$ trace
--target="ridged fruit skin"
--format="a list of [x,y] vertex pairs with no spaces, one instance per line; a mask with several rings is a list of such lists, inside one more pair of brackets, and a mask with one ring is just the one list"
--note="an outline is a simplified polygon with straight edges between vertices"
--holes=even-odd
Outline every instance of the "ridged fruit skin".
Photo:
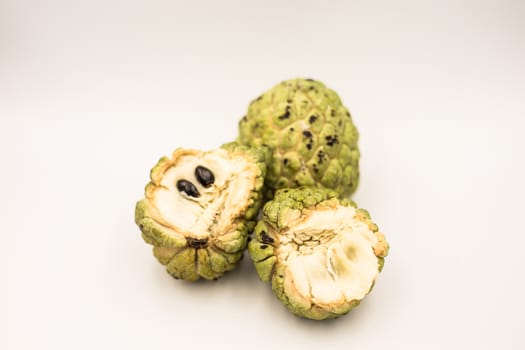
[[311,79],[292,79],[280,83],[264,93],[250,103],[246,114],[239,122],[238,142],[251,146],[267,145],[273,150],[273,154],[266,179],[267,195],[270,199],[274,191],[280,188],[293,188],[301,186],[311,186],[324,187],[336,191],[339,198],[346,198],[356,190],[359,179],[359,165],[358,132],[347,109],[337,94],[322,83]]
[[[209,242],[204,247],[191,247],[183,234],[170,234],[152,215],[153,208],[148,203],[147,199],[160,183],[164,171],[173,164],[174,159],[169,157],[162,157],[151,170],[150,175],[151,180],[145,188],[145,198],[137,202],[135,210],[135,222],[141,230],[144,241],[153,246],[153,253],[160,263],[166,266],[167,272],[175,278],[190,281],[195,281],[200,279],[215,280],[223,276],[225,272],[235,269],[238,265],[246,248],[248,235],[252,232],[262,203],[264,178],[266,174],[266,166],[269,156],[269,150],[264,147],[249,147],[233,142],[220,146],[231,154],[241,156],[256,164],[257,172],[253,188],[244,211],[230,223],[234,232],[224,237],[211,238]],[[178,149],[172,154],[176,154],[183,149]]]
[[262,219],[258,221],[254,231],[254,237],[247,246],[259,277],[264,282],[270,282],[274,293],[277,297],[291,312],[300,317],[318,320],[336,318],[346,314],[359,304],[361,300],[351,300],[327,310],[326,306],[321,307],[312,301],[310,307],[306,307],[297,301],[285,291],[285,265],[279,260],[278,255],[280,243],[279,238],[275,233],[289,228],[286,218],[292,216],[291,211],[302,211],[306,209],[318,208],[320,209],[334,207],[339,205],[352,207],[356,209],[356,214],[354,218],[366,224],[377,238],[377,244],[372,248],[378,262],[378,272],[382,271],[384,264],[384,259],[388,254],[389,246],[384,236],[379,230],[378,226],[372,221],[368,212],[364,209],[358,208],[354,202],[348,199],[339,199],[335,191],[311,187],[302,187],[294,189],[281,189],[276,192],[274,199],[264,205]]

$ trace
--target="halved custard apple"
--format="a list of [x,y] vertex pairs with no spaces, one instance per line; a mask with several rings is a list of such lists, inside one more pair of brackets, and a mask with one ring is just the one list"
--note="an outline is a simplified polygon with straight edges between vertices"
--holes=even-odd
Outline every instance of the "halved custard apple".
[[265,147],[251,148],[233,143],[229,143],[216,150],[204,151],[180,148],[174,151],[171,157],[163,157],[150,172],[151,182],[145,187],[145,197],[136,204],[135,220],[141,231],[143,239],[153,246],[153,253],[160,263],[166,266],[168,272],[176,278],[192,281],[202,278],[210,280],[219,278],[227,271],[234,269],[238,264],[246,247],[248,234],[252,231],[261,205],[264,179],[269,152]]
[[299,316],[318,320],[337,317],[347,313],[363,299],[371,290],[379,273],[382,269],[385,257],[388,252],[388,245],[383,235],[371,220],[367,211],[360,209],[350,200],[340,200],[334,191],[310,187],[301,187],[296,189],[282,189],[277,191],[274,199],[264,206],[263,217],[255,227],[255,237],[249,244],[249,251],[261,280],[267,282],[271,282],[273,291],[289,310]]

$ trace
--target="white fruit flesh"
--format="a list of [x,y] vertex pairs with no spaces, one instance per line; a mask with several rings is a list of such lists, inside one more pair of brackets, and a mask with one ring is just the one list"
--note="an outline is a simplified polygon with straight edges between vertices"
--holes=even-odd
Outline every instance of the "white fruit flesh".
[[378,259],[374,252],[374,248],[378,242],[378,237],[365,223],[355,218],[356,208],[340,206],[333,208],[319,209],[304,211],[300,218],[293,218],[293,212],[290,217],[292,221],[288,225],[291,229],[279,234],[280,245],[278,250],[279,260],[284,262],[286,266],[285,273],[285,293],[301,304],[308,306],[312,304],[329,307],[354,300],[360,300],[368,293],[379,272]]
[[[186,150],[174,152],[172,164],[165,170],[159,184],[147,198],[147,202],[151,209],[155,220],[167,228],[166,232],[175,235],[181,235],[198,239],[206,238],[212,235],[220,235],[228,233],[233,227],[232,222],[249,206],[251,192],[254,187],[258,169],[253,161],[240,156],[232,156],[227,151],[221,149],[209,152],[191,151]],[[201,185],[195,176],[195,170],[197,166],[203,166],[207,168],[213,173],[215,180],[213,184],[207,188]],[[200,197],[191,197],[177,189],[177,183],[180,179],[191,182],[200,193]]]

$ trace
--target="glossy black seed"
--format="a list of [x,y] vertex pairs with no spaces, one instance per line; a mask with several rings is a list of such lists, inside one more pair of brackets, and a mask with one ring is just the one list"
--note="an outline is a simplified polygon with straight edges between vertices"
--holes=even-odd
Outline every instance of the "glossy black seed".
[[308,130],[304,130],[303,133],[303,135],[307,138],[311,138],[313,137],[312,133]]
[[201,166],[197,166],[195,170],[195,176],[199,183],[206,188],[211,186],[214,182],[215,181],[214,174],[208,168]]
[[286,165],[288,164],[288,159],[286,158],[284,159],[283,160],[283,164]]
[[262,242],[266,244],[270,244],[274,243],[274,239],[268,235],[265,231],[262,231],[261,234],[261,238]]
[[309,143],[307,144],[306,145],[307,149],[310,150],[312,149],[312,145],[313,144]]
[[187,195],[191,197],[197,198],[201,196],[194,184],[186,180],[178,180],[176,185],[179,192],[183,192]]
[[267,245],[261,245],[260,248],[264,250],[265,249],[269,246]]
[[310,124],[314,123],[317,119],[317,116],[313,115],[309,117],[309,122]]

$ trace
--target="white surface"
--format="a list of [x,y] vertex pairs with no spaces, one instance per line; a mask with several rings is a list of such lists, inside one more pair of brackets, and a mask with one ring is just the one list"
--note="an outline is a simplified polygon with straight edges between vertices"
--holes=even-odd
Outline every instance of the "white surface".
[[[327,4],[311,1],[211,1],[203,2],[143,1],[53,1],[3,0],[0,6],[0,179],[2,186],[0,264],[0,349],[184,348],[293,349],[343,348],[360,349],[525,349],[525,275],[523,271],[524,231],[525,69],[525,7],[523,1],[332,1]],[[338,92],[351,111],[361,133],[362,179],[354,200],[367,209],[386,234],[392,248],[374,291],[361,306],[342,319],[319,323],[298,319],[287,312],[273,296],[269,286],[259,282],[248,258],[239,270],[214,283],[189,284],[173,280],[153,258],[133,222],[134,203],[140,198],[152,164],[178,146],[210,149],[236,136],[236,124],[250,100],[279,81],[299,75],[320,79]]]

